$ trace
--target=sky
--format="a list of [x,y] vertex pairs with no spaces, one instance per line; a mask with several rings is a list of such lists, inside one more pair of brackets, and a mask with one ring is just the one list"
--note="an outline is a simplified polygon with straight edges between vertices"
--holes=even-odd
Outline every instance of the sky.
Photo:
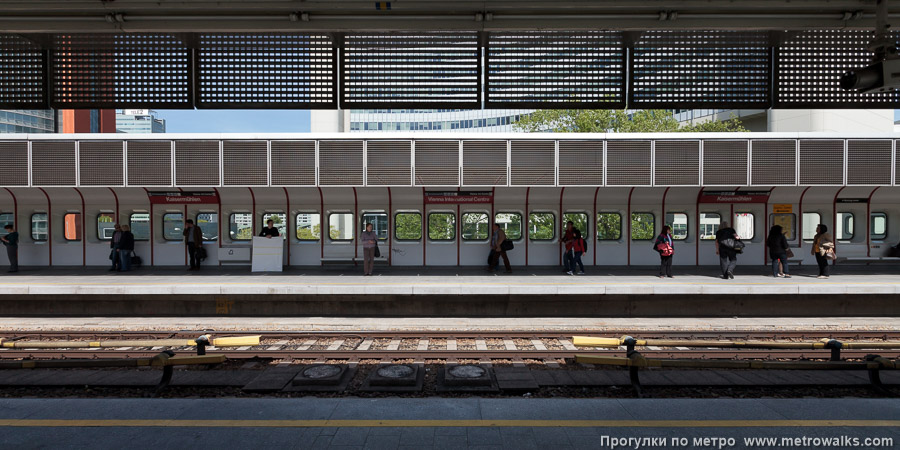
[[310,111],[306,110],[156,110],[158,117],[166,120],[166,132],[171,133],[255,133],[310,132]]

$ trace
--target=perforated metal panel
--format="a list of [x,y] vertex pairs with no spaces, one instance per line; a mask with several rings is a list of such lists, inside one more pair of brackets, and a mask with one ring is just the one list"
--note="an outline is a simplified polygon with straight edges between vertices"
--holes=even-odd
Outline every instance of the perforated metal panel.
[[326,186],[363,186],[363,140],[343,141],[319,141],[319,185]]
[[411,159],[411,141],[375,141],[369,140],[366,148],[367,160],[366,184],[370,186],[410,186],[412,170]]
[[424,141],[420,140],[415,142],[415,154],[414,181],[416,186],[456,186],[460,185],[459,156],[459,142],[454,140],[450,141]]
[[847,145],[847,185],[877,185],[890,186],[891,180],[892,142],[888,140],[848,140]]
[[176,186],[220,186],[220,178],[219,141],[207,140],[196,140],[192,141],[175,141]]
[[350,35],[345,37],[341,55],[342,108],[399,107],[406,105],[422,107],[453,105],[460,108],[480,108],[481,93],[480,86],[480,50],[476,33],[469,32],[407,35],[395,34]]
[[332,46],[330,38],[324,35],[288,34],[204,34],[199,36],[199,91],[198,106],[206,108],[246,108],[250,107],[271,108],[335,108],[337,104],[336,86],[337,64],[336,49]]
[[23,141],[9,142],[0,141],[0,155],[2,155],[3,162],[0,166],[0,186],[28,186],[28,143]]
[[233,140],[225,140],[223,144],[223,164],[224,186],[268,186],[268,158],[267,141]]
[[751,145],[751,184],[757,186],[782,185],[796,185],[797,181],[796,172],[796,140],[752,140]]
[[486,74],[485,78],[486,106],[493,108],[544,108],[562,104],[567,108],[623,108],[625,104],[625,50],[620,32],[600,31],[578,32],[525,32],[494,34],[489,35],[485,53]]
[[124,186],[124,141],[79,141],[79,185],[84,186]]
[[555,186],[555,141],[511,140],[510,163],[510,184],[517,186]]
[[272,140],[271,147],[272,186],[316,186],[316,157],[314,141],[276,141]]
[[800,185],[843,185],[844,140],[814,140],[802,139],[800,143]]
[[699,165],[700,145],[699,141],[674,140],[670,141],[658,140],[655,144],[654,173],[654,186],[698,186],[700,182]]
[[803,32],[789,38],[776,49],[775,72],[775,108],[895,108],[900,97],[899,93],[877,94],[860,94],[840,89],[839,80],[842,74],[851,69],[864,67],[871,64],[872,53],[865,48],[873,38],[873,32],[865,30],[817,30]]
[[473,186],[507,186],[507,141],[463,141],[463,176],[462,185]]
[[128,186],[172,186],[172,158],[170,141],[126,141],[127,174]]
[[769,103],[770,66],[771,62],[767,32],[751,31],[650,31],[642,34],[631,54],[632,80],[628,103],[630,108],[681,108],[704,107],[729,108],[767,108]]
[[607,164],[606,185],[611,186],[651,186],[651,141],[616,141],[612,140],[607,142]]
[[744,186],[748,184],[748,148],[749,142],[745,140],[720,141],[704,140],[703,145],[703,186]]
[[8,34],[0,34],[0,79],[0,107],[9,108],[46,108],[47,104],[44,87],[45,79],[45,59],[39,46],[20,36]]
[[603,141],[576,141],[560,140],[559,145],[558,185],[563,186],[603,186],[603,170],[604,166],[603,155]]
[[33,186],[76,186],[76,154],[74,141],[34,141],[32,145],[31,161]]

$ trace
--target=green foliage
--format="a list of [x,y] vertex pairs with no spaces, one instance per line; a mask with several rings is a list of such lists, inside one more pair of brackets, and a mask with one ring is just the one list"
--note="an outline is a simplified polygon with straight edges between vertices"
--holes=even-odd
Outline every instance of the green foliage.
[[622,218],[619,213],[598,213],[597,229],[597,238],[601,240],[617,240],[621,238]]
[[316,224],[311,227],[297,227],[297,238],[300,240],[316,240],[320,239],[320,224]]
[[649,240],[655,238],[654,223],[654,218],[652,214],[648,213],[632,213],[631,221],[632,231],[631,236],[632,240]]
[[693,124],[681,124],[675,119],[670,111],[662,110],[639,110],[629,113],[624,110],[538,110],[522,117],[513,125],[517,131],[534,132],[576,132],[599,133],[636,133],[659,132],[747,132],[738,119],[723,121],[711,121]]
[[580,231],[584,239],[588,234],[588,215],[583,213],[566,213],[563,215],[562,232],[560,237],[564,237],[567,222],[572,220],[574,228]]
[[431,213],[428,217],[428,237],[432,240],[452,240],[455,236],[455,215],[451,213]]
[[395,216],[396,238],[402,240],[417,240],[422,238],[422,216],[418,213],[399,213]]
[[531,213],[529,216],[529,223],[530,229],[529,234],[529,238],[533,240],[551,240],[554,236],[555,226],[554,222],[555,216],[551,213]]
[[482,213],[464,213],[462,216],[462,239],[467,240],[484,240],[488,239],[490,227],[488,214]]

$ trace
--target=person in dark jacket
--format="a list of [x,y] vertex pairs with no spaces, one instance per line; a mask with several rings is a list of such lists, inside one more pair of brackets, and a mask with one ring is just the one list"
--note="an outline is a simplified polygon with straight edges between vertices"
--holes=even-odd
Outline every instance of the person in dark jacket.
[[827,253],[834,251],[834,240],[828,230],[827,226],[823,224],[819,224],[816,229],[816,234],[813,241],[812,252],[815,256],[819,269],[818,279],[825,279],[829,278],[829,267]]
[[7,272],[14,273],[18,271],[18,241],[19,235],[11,224],[4,225],[7,234],[0,239],[6,248],[10,266]]
[[674,278],[672,274],[672,262],[674,254],[674,242],[671,233],[671,229],[668,225],[664,225],[660,234],[657,238],[654,244],[654,248],[660,255],[660,263],[659,278],[666,278],[664,277]]
[[[791,278],[789,271],[787,251],[789,247],[787,240],[784,234],[783,229],[780,225],[775,225],[770,229],[767,241],[767,245],[772,263],[773,276],[778,277]],[[779,271],[779,263],[781,263],[783,275]]]
[[121,237],[120,237],[117,249],[118,256],[120,260],[120,266],[118,271],[123,272],[131,271],[131,256],[134,249],[135,240],[133,233],[131,233],[129,225],[122,225],[121,228]]
[[121,265],[120,263],[121,259],[119,255],[118,248],[121,239],[122,233],[122,229],[120,224],[116,224],[114,228],[114,232],[111,238],[110,243],[111,254],[110,255],[110,260],[112,261],[110,271],[117,271],[121,269]]
[[194,224],[193,220],[189,219],[185,221],[185,228],[183,232],[184,240],[188,250],[190,266],[188,270],[199,270],[200,266],[200,252],[202,248],[202,232],[200,228]]
[[731,228],[728,222],[723,221],[720,225],[719,229],[716,233],[716,238],[715,243],[716,249],[716,253],[719,257],[722,274],[722,279],[734,279],[733,271],[736,267],[736,262],[737,252],[734,248],[721,244],[725,241],[730,240],[736,240],[740,239],[735,229]]
[[280,236],[278,229],[274,225],[274,221],[270,219],[266,223],[266,227],[264,227],[259,235],[261,237],[266,237],[271,238]]

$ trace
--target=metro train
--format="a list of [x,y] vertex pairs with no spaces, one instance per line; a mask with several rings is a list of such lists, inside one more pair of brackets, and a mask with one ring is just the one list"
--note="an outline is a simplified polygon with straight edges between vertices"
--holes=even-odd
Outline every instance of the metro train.
[[272,218],[281,232],[287,266],[314,266],[362,259],[362,246],[356,237],[365,223],[372,223],[379,235],[383,263],[395,266],[473,266],[486,264],[489,223],[498,222],[516,246],[509,254],[513,266],[550,266],[562,264],[560,234],[569,219],[589,239],[585,265],[604,266],[658,265],[658,255],[650,248],[663,223],[674,228],[676,265],[716,265],[713,236],[723,220],[731,222],[747,245],[740,259],[741,264],[767,264],[765,241],[771,224],[783,225],[797,262],[815,264],[809,248],[817,223],[827,224],[836,238],[838,257],[853,261],[881,261],[900,234],[900,190],[895,185],[895,136],[843,137],[835,134],[732,134],[574,135],[484,135],[449,138],[445,135],[135,135],[12,135],[0,141],[7,163],[0,170],[0,224],[13,223],[20,234],[20,264],[26,266],[99,266],[109,264],[109,244],[115,223],[129,223],[136,238],[136,253],[149,266],[185,266],[187,255],[181,232],[187,218],[201,226],[209,255],[204,265],[249,265],[251,238]]

